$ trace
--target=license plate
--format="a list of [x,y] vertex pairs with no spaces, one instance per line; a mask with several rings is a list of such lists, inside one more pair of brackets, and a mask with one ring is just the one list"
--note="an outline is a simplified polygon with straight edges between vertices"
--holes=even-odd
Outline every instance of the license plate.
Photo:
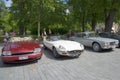
[[20,55],[19,60],[24,60],[28,59],[28,56],[21,56]]

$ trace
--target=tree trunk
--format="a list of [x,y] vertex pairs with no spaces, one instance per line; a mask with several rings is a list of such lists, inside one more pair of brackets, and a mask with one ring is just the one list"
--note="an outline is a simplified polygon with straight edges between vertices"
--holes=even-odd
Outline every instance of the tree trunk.
[[[105,8],[105,33],[106,32],[111,32],[114,20],[115,15],[116,13],[116,9],[113,7],[110,11],[109,15],[107,17],[107,13],[106,12],[107,12]],[[118,1],[119,0],[112,0],[112,6],[114,6]]]
[[86,31],[85,30],[85,17],[83,13],[82,25],[82,32]]
[[26,15],[25,14],[24,10],[25,4],[24,0],[18,0],[19,2],[20,14],[19,15],[21,18],[19,22],[19,33],[20,35],[24,35],[24,28],[25,30],[24,23],[24,16],[22,15]]
[[105,23],[105,32],[111,32],[112,28],[115,15],[115,13],[116,13],[114,9],[112,9],[109,14],[107,18],[106,16]]
[[40,14],[38,14],[38,38],[40,38]]
[[96,21],[95,14],[92,14],[92,31],[96,31],[95,30]]
[[23,35],[24,33],[24,26],[21,24],[19,27],[19,35]]
[[24,35],[26,35],[27,26],[26,28],[24,25]]

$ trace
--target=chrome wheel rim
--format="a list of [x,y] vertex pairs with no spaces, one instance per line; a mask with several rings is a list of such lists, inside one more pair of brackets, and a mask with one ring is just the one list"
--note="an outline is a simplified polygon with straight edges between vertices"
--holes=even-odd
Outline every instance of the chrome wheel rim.
[[99,51],[100,49],[100,48],[99,44],[95,43],[93,45],[93,50],[95,51]]

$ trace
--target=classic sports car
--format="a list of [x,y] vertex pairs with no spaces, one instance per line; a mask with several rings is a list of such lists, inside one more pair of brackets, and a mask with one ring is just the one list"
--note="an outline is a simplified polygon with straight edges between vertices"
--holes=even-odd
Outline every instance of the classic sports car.
[[112,49],[118,46],[118,40],[106,38],[101,38],[103,37],[96,36],[94,32],[83,32],[79,33],[76,33],[75,36],[72,36],[68,39],[82,43],[84,46],[91,47],[94,49],[92,50],[99,52],[97,51],[102,51],[102,49]]
[[99,33],[99,35],[100,37],[109,38],[115,39],[119,41],[119,46],[117,47],[120,47],[120,36],[114,33],[104,32],[103,33]]
[[45,40],[43,41],[44,47],[48,48],[49,49],[54,52],[53,53],[53,54],[55,58],[60,57],[60,55],[64,56],[75,57],[79,57],[81,53],[82,51],[83,53],[84,48],[85,47],[81,44],[77,42],[73,41],[66,40],[62,40],[59,36],[51,36],[49,40]]
[[4,47],[2,48],[2,52],[1,57],[3,62],[6,63],[15,63],[26,62],[40,59],[42,55],[41,50],[41,48],[38,43],[34,41],[31,37],[11,37]]

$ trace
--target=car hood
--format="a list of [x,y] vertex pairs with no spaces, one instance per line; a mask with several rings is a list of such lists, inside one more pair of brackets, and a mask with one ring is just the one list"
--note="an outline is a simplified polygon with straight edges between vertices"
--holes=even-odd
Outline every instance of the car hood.
[[84,49],[83,45],[77,42],[73,41],[64,40],[61,40],[57,41],[53,44],[56,45],[59,49],[59,45],[60,46],[64,47],[67,51],[78,50],[83,50]]
[[17,53],[28,52],[33,52],[34,50],[34,48],[40,48],[39,44],[36,43],[38,42],[30,41],[24,41],[22,42],[10,42],[5,45],[5,47],[3,47],[3,51],[11,51],[12,54],[16,53],[15,54]]
[[108,42],[119,41],[117,40],[108,38],[96,37],[90,37],[89,39],[99,41]]

